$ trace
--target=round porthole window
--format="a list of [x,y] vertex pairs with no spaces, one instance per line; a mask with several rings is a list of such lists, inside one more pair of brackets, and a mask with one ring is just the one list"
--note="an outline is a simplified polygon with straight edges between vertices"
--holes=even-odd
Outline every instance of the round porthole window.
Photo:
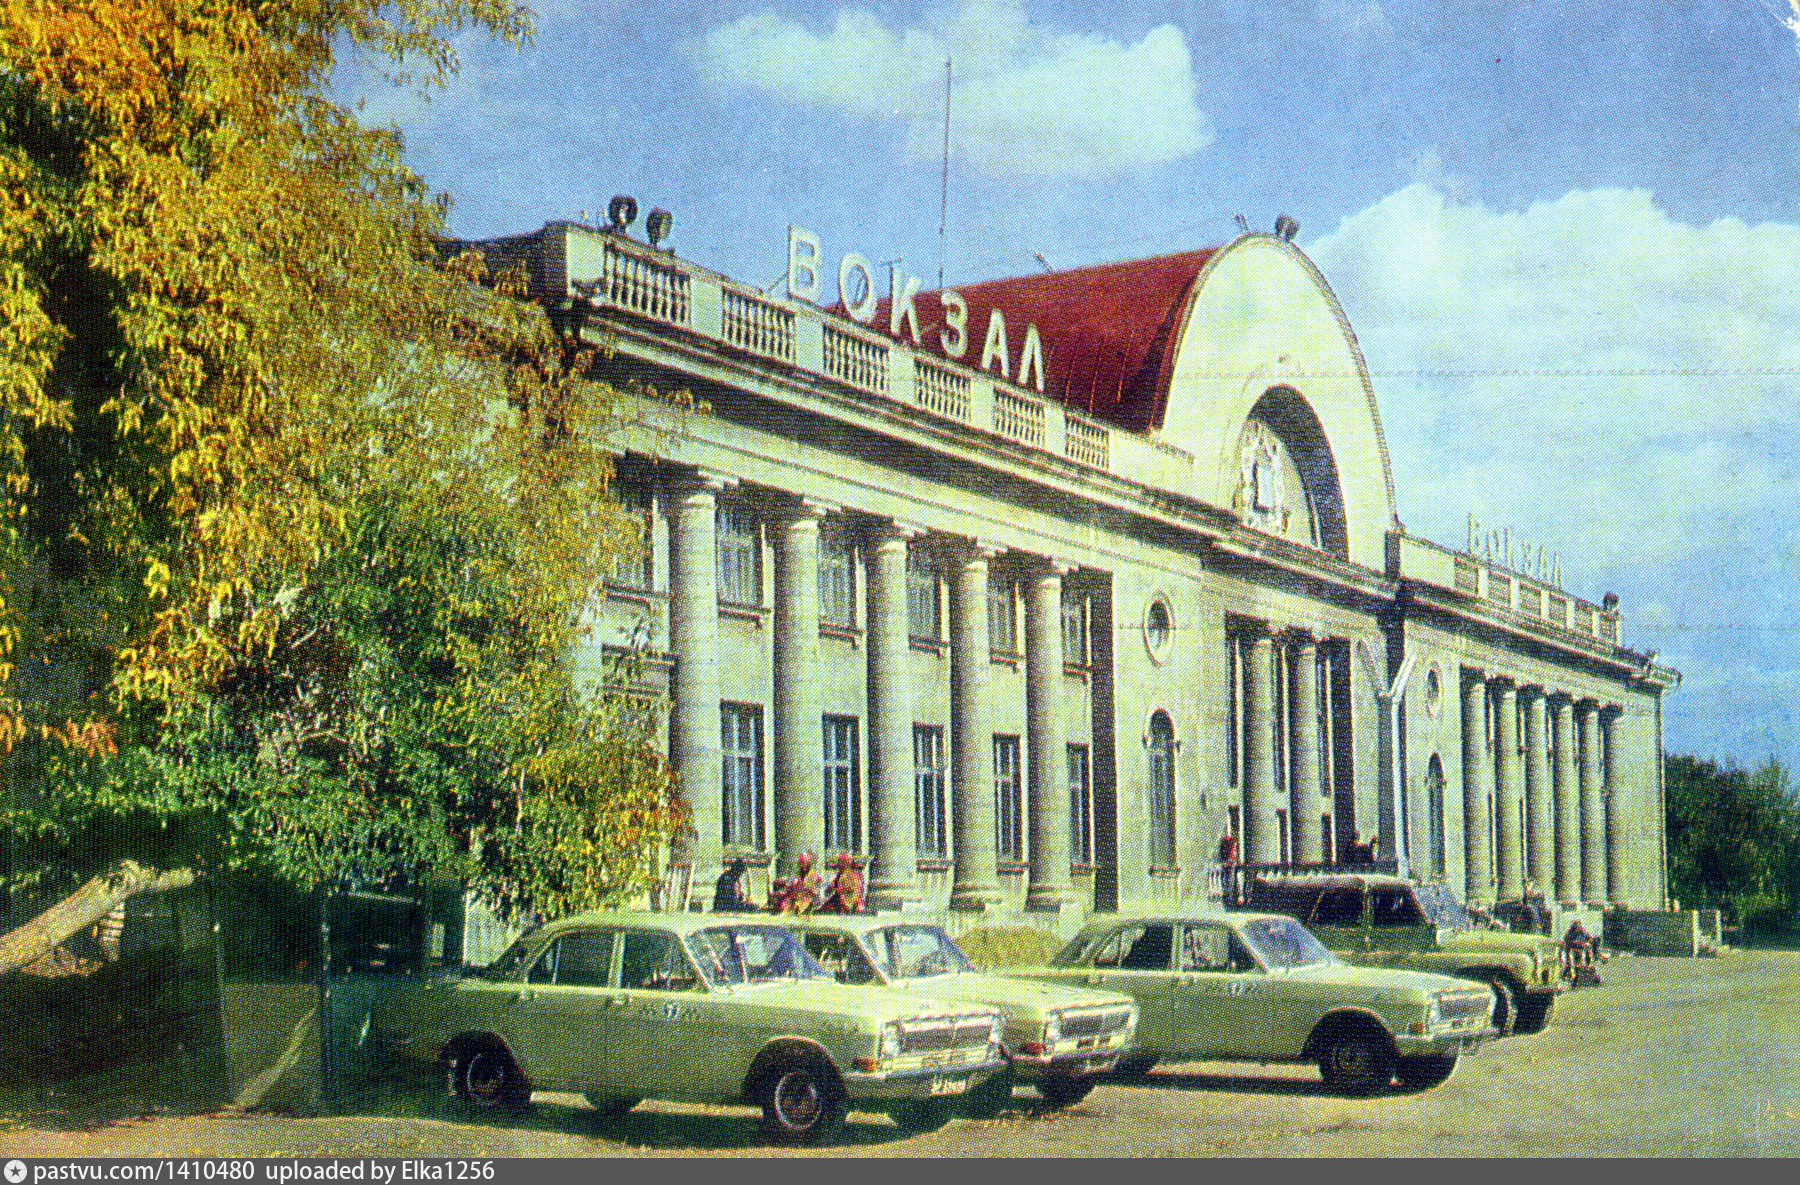
[[1434,717],[1440,714],[1442,699],[1442,681],[1438,668],[1434,665],[1427,672],[1425,684],[1425,705],[1429,714]]
[[1172,647],[1174,626],[1171,609],[1166,599],[1159,596],[1150,602],[1146,610],[1144,621],[1144,632],[1146,648],[1152,660],[1158,663],[1165,662]]

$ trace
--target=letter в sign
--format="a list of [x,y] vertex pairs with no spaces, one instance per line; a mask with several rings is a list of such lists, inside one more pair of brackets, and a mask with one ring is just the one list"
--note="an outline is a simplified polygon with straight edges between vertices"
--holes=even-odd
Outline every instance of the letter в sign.
[[820,241],[814,233],[790,224],[789,231],[789,256],[787,276],[787,291],[791,298],[816,302],[820,292],[820,280],[818,268],[821,246]]
[[[965,352],[968,344],[966,331],[967,313],[967,304],[960,294],[952,290],[944,290],[938,294],[945,313],[946,329],[939,333],[939,344],[945,355],[951,358],[961,358]],[[954,331],[954,339],[949,335]]]
[[[872,321],[878,304],[871,264],[858,254],[853,252],[845,255],[841,261],[838,275],[839,297],[850,317],[859,323],[866,324]],[[852,305],[849,294],[852,290],[851,276],[859,271],[864,279],[862,300]]]

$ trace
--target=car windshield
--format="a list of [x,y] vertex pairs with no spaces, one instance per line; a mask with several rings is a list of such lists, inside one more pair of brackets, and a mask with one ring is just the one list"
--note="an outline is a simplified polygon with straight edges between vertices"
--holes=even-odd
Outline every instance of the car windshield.
[[920,978],[975,971],[975,967],[955,943],[935,925],[903,924],[879,928],[864,935],[864,945],[868,954],[890,979]]
[[1239,925],[1240,935],[1270,969],[1293,968],[1334,961],[1334,957],[1311,932],[1294,920],[1286,917],[1250,918]]
[[500,956],[487,966],[474,970],[473,975],[492,980],[508,980],[517,976],[528,953],[536,949],[537,934],[533,932],[516,939]]
[[1420,885],[1417,890],[1417,896],[1428,917],[1438,925],[1445,928],[1463,930],[1472,928],[1472,922],[1462,906],[1444,885]]
[[731,986],[787,979],[833,978],[806,951],[790,932],[777,926],[764,924],[711,927],[689,935],[685,941],[697,964],[712,983],[719,986]]

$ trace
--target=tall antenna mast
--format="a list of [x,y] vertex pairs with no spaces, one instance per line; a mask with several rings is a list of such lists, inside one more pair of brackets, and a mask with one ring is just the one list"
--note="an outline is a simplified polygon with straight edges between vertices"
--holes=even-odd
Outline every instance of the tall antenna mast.
[[952,59],[946,59],[946,92],[944,122],[940,206],[940,255],[938,273],[938,288],[942,290],[944,282],[945,230],[947,222],[947,188],[949,143]]

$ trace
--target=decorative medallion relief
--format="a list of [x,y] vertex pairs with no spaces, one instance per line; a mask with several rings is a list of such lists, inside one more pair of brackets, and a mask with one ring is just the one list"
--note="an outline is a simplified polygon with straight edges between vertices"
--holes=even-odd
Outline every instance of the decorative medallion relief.
[[1234,497],[1234,509],[1248,525],[1278,535],[1286,535],[1291,515],[1284,471],[1291,466],[1280,440],[1260,421],[1248,420],[1240,440],[1241,481]]

